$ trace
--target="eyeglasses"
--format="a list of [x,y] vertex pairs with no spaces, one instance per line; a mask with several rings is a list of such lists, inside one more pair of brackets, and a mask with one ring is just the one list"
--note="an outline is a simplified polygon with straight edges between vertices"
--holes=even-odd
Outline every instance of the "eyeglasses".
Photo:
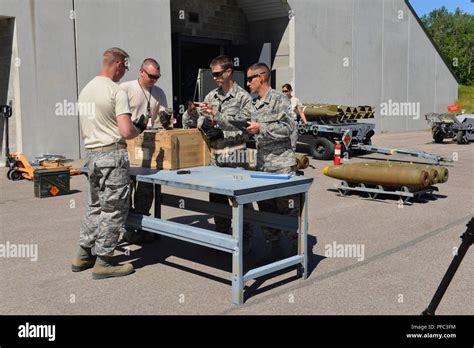
[[157,80],[162,76],[160,75],[154,75],[150,74],[146,71],[143,68],[143,72],[145,72],[150,79]]
[[282,90],[283,93],[287,93],[291,91],[288,90]]
[[225,70],[222,70],[218,72],[213,72],[211,73],[214,78],[217,78],[222,76],[223,74],[227,69],[223,69]]
[[265,73],[257,73],[259,74],[252,75],[247,77],[247,82],[250,83],[251,83],[253,79]]
[[129,69],[129,61],[127,60],[123,60],[125,61],[117,61],[117,62],[122,64],[126,70],[127,72]]

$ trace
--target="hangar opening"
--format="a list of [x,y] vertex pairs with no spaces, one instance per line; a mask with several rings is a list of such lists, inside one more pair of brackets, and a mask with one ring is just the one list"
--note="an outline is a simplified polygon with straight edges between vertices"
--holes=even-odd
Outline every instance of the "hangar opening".
[[[272,88],[287,82],[293,82],[293,71],[290,67],[290,7],[285,1],[277,0],[265,0],[257,2],[249,0],[217,0],[205,2],[197,0],[173,0],[171,4],[171,12],[173,93],[174,97],[173,106],[175,110],[180,110],[187,100],[191,100],[195,97],[196,83],[199,69],[209,69],[209,63],[216,55],[227,54],[234,58],[235,69],[240,77],[235,79],[239,84],[243,84],[243,75],[247,67],[256,62],[264,62],[272,68]],[[208,83],[204,86],[207,91],[215,87],[213,83]]]

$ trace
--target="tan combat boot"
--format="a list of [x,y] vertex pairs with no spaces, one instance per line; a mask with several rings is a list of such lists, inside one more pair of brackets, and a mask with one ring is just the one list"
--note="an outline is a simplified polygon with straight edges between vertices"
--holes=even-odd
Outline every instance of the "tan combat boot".
[[73,258],[72,263],[72,271],[75,272],[80,272],[93,267],[96,261],[96,256],[92,255],[91,248],[85,248],[81,246],[80,245],[77,256]]
[[93,279],[103,279],[113,277],[119,277],[128,275],[134,272],[134,268],[132,264],[128,264],[120,265],[113,261],[113,257],[109,256],[98,256],[92,271],[92,275]]

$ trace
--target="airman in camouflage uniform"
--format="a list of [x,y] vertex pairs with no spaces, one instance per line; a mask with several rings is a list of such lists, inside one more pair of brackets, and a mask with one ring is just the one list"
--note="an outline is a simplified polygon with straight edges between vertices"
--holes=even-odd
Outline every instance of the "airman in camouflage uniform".
[[93,113],[80,113],[80,124],[87,156],[86,165],[88,169],[89,194],[86,214],[80,230],[79,251],[72,261],[72,272],[79,272],[93,267],[92,272],[93,279],[124,276],[130,274],[134,271],[133,265],[129,264],[119,265],[114,261],[113,256],[122,227],[128,215],[130,188],[129,162],[125,139],[131,139],[139,135],[146,127],[144,116],[132,123],[128,97],[125,91],[121,89],[117,83],[123,76],[128,68],[128,53],[118,48],[111,48],[104,52],[102,69],[99,74],[84,87],[79,96],[79,102],[93,104],[95,107]]
[[[249,136],[228,122],[231,120],[250,120],[253,109],[251,96],[241,87],[234,81],[229,91],[225,94],[221,87],[210,92],[205,98],[204,103],[206,103],[216,110],[215,121],[218,127],[222,132],[222,136],[216,139],[209,139],[211,152],[211,164],[223,167],[239,167],[246,168],[248,164],[246,160],[246,142]],[[198,127],[202,129],[202,125],[206,116],[201,116],[198,121]],[[231,158],[236,158],[241,160],[231,160]]]
[[[222,167],[247,168],[248,164],[246,146],[247,134],[230,123],[229,120],[249,120],[253,111],[251,96],[233,80],[233,62],[229,56],[218,56],[210,64],[214,80],[219,85],[206,96],[203,103],[199,103],[201,115],[198,120],[198,128],[205,132],[211,149],[211,165]],[[231,219],[215,216],[216,231],[227,234],[231,226]],[[210,202],[228,204],[228,197],[210,192]],[[249,240],[250,228],[249,224],[244,224],[244,241]],[[244,243],[244,250],[249,251],[249,243]],[[247,210],[252,205],[246,205]]]
[[[247,72],[247,83],[252,93],[258,93],[259,95],[254,104],[256,112],[253,116],[247,131],[255,135],[257,154],[257,170],[267,172],[285,174],[294,173],[296,169],[296,159],[292,142],[296,126],[291,105],[288,97],[270,88],[268,82],[270,70],[264,63],[258,63],[251,66]],[[297,234],[263,226],[262,230],[272,250],[270,260],[286,257],[285,253],[291,252],[291,243]],[[298,196],[287,196],[257,202],[260,210],[290,216],[297,216],[299,203]]]

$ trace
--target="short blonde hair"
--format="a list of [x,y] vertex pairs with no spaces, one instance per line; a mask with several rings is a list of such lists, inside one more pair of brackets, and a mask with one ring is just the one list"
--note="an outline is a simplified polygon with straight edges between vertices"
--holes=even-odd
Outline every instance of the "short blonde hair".
[[250,66],[247,70],[251,70],[260,74],[263,74],[263,80],[266,82],[270,81],[269,80],[271,71],[269,67],[264,63],[258,62],[260,63],[256,63]]
[[141,66],[142,70],[144,66],[150,66],[150,65],[154,67],[155,69],[160,70],[160,66],[158,62],[155,59],[151,58],[146,58],[143,62]]
[[128,53],[123,50],[123,49],[117,47],[113,47],[108,49],[103,53],[103,63],[109,63],[109,64],[116,61],[123,61],[129,57]]

